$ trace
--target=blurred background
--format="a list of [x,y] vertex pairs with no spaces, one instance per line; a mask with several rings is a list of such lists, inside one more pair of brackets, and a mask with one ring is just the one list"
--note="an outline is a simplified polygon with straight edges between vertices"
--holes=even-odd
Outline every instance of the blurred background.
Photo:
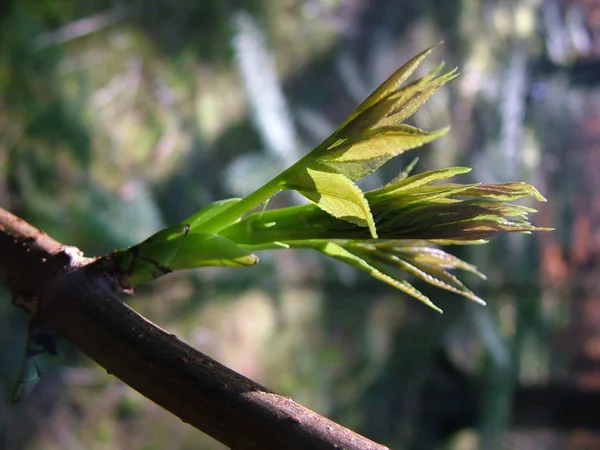
[[[374,279],[309,252],[262,253],[259,266],[234,270],[208,269],[172,274],[138,291],[128,304],[165,329],[237,371],[393,449],[600,449],[600,129],[600,5],[597,0],[227,0],[62,0],[31,2],[11,0],[0,3],[0,204],[62,241],[95,256],[137,243],[161,227],[178,222],[212,200],[247,194],[316,145],[372,90],[409,57],[441,40],[446,42],[429,57],[429,68],[445,59],[448,67],[459,66],[462,76],[437,93],[411,123],[430,129],[450,124],[453,132],[434,144],[386,164],[379,176],[365,181],[375,186],[393,177],[418,153],[417,171],[461,164],[475,168],[466,181],[500,182],[520,179],[534,184],[549,200],[532,219],[539,226],[555,226],[557,231],[531,236],[507,236],[482,247],[449,249],[488,274],[488,281],[464,280],[488,304],[486,308],[415,282],[445,313],[441,315]],[[109,375],[66,342],[60,344],[58,357],[39,359],[45,375],[31,395],[16,406],[7,402],[25,344],[27,319],[0,286],[0,449],[223,449],[221,445],[167,413]],[[279,206],[299,201],[283,194],[272,201]]]

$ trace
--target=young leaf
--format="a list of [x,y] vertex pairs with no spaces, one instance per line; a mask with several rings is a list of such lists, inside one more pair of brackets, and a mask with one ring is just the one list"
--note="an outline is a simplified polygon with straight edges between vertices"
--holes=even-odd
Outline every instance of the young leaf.
[[532,186],[523,182],[509,182],[507,183],[475,186],[463,191],[462,196],[469,197],[475,197],[491,199],[502,201],[513,201],[525,197],[530,196],[536,199],[537,201],[546,202],[546,199]]
[[338,140],[349,138],[370,129],[381,127],[398,125],[409,117],[428,100],[431,95],[440,87],[457,76],[455,70],[436,77],[439,69],[433,71],[412,83],[390,94],[362,112],[333,134]]
[[366,193],[373,203],[385,198],[392,196],[396,196],[402,193],[412,190],[416,190],[421,187],[429,185],[437,181],[450,178],[456,175],[468,173],[472,169],[464,167],[452,167],[450,168],[428,171],[398,180],[380,188]]
[[444,74],[434,78],[438,70],[443,69],[443,64],[420,80],[408,86],[402,91],[389,98],[394,105],[386,116],[384,120],[380,121],[376,126],[382,126],[399,124],[414,114],[433,94],[438,89],[458,76],[456,68]]
[[[491,238],[503,232],[527,232],[541,230],[529,224],[523,217],[524,213],[523,208],[514,205],[486,204],[475,201],[450,201],[446,203],[429,203],[425,201],[404,207],[398,207],[394,200],[387,203],[379,203],[372,208],[380,236],[390,239],[432,239],[463,240],[470,241]],[[517,217],[513,219],[508,219],[513,211]]]
[[372,237],[377,238],[374,222],[367,202],[362,192],[349,178],[325,166],[315,164],[314,168],[308,167],[305,171],[300,173],[296,172],[295,177],[287,180],[285,186],[300,193],[324,211],[334,217],[357,225],[361,227],[368,227]]
[[373,172],[390,159],[399,155],[406,151],[427,143],[445,134],[449,130],[447,128],[433,132],[427,132],[418,128],[407,125],[399,125],[392,127],[385,127],[369,130],[345,141],[341,144],[330,149],[320,157],[320,162],[353,180],[359,179]]
[[377,88],[372,94],[368,96],[344,122],[341,127],[345,125],[361,113],[391,93],[395,91],[409,78],[428,55],[435,49],[437,45],[429,48],[423,51],[414,57],[402,66]]
[[189,232],[182,244],[177,254],[170,263],[169,268],[173,270],[187,269],[200,267],[213,266],[248,266],[256,264],[259,261],[257,256],[241,248],[228,239],[224,237],[214,234],[205,234],[197,229]]
[[456,293],[485,306],[485,302],[471,291],[453,275],[448,272],[443,266],[423,263],[415,261],[410,261],[406,258],[402,258],[399,251],[391,253],[382,251],[375,254],[375,258],[380,260],[387,265],[414,276],[432,285],[448,291]]
[[389,273],[385,267],[381,266],[374,261],[367,261],[364,254],[359,255],[351,252],[356,249],[352,247],[349,249],[345,248],[333,242],[329,242],[324,244],[315,246],[315,249],[333,258],[341,261],[367,273],[375,278],[380,280],[419,300],[440,313],[443,311],[434,304],[428,298],[406,281],[395,276]]
[[381,244],[382,247],[394,252],[400,257],[409,261],[416,265],[420,264],[440,267],[446,269],[459,269],[470,273],[480,278],[485,280],[486,276],[482,273],[478,271],[476,267],[438,248],[433,247],[426,241],[403,241],[401,245],[394,241],[388,241],[388,244]]

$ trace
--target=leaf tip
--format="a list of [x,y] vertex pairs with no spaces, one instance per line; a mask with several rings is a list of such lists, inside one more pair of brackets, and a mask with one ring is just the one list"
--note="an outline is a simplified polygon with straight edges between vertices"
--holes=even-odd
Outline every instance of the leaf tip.
[[447,126],[431,132],[432,137],[433,136],[435,136],[436,139],[445,135],[451,130],[451,126]]
[[487,306],[487,304],[484,300],[477,296],[473,294],[470,298],[475,302],[483,306]]
[[374,221],[369,221],[368,225],[370,234],[371,234],[372,239],[378,239],[378,236],[376,228]]
[[533,196],[536,200],[544,203],[547,202],[547,199],[536,189],[532,186],[532,194]]

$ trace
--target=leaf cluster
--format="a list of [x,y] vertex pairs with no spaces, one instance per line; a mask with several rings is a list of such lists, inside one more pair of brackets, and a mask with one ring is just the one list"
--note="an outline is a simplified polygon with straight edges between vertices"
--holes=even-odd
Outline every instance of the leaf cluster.
[[[483,277],[476,268],[440,249],[439,245],[482,243],[500,234],[510,232],[528,233],[543,230],[532,225],[527,218],[535,209],[510,203],[528,196],[540,201],[546,201],[533,186],[520,182],[485,185],[448,183],[449,178],[469,172],[468,168],[454,167],[430,171],[409,176],[412,165],[396,179],[381,188],[363,192],[354,182],[376,170],[392,158],[444,135],[449,130],[426,131],[403,123],[443,85],[457,76],[456,69],[442,74],[442,65],[410,83],[409,78],[431,51],[433,46],[411,59],[362,102],[326,140],[292,166],[245,198],[224,200],[208,205],[178,225],[162,230],[139,245],[104,256],[100,262],[115,268],[124,286],[129,287],[151,280],[169,271],[210,265],[243,266],[259,262],[252,251],[292,248],[312,249],[364,271],[438,310],[429,299],[404,279],[407,274],[480,303],[484,303],[449,271],[458,269]],[[310,203],[299,206],[251,212],[281,190],[293,190],[304,196]]]

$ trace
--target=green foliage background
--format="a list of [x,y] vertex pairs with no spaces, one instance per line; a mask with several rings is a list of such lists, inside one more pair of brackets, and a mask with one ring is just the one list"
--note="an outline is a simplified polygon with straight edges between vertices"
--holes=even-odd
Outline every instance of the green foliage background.
[[[49,2],[11,1],[0,7],[0,203],[60,240],[95,256],[139,242],[163,226],[177,223],[211,201],[250,192],[320,142],[390,73],[418,51],[442,39],[446,41],[434,58],[460,67],[461,77],[441,90],[412,122],[429,130],[451,124],[451,133],[420,151],[419,171],[456,165],[474,166],[474,178],[488,183],[521,180],[539,185],[546,130],[536,121],[535,106],[529,105],[532,67],[545,56],[537,3],[444,0],[425,2],[327,0],[239,1],[57,1]],[[547,339],[565,320],[566,306],[540,287],[536,239],[512,236],[488,246],[453,251],[491,277],[484,285],[473,276],[467,284],[490,305],[484,309],[459,297],[414,283],[447,312],[442,316],[361,273],[316,255],[297,251],[261,254],[261,265],[243,269],[208,269],[173,274],[137,291],[131,305],[164,328],[236,370],[392,448],[475,448],[502,436],[510,418],[510,393],[516,383],[544,381],[564,371],[563,356],[552,352]],[[6,393],[15,378],[25,339],[25,318],[6,301],[0,301],[0,319],[0,447],[8,449],[98,448],[222,448],[110,377],[63,342],[59,358],[44,360],[45,378],[26,402],[8,407]],[[457,399],[434,379],[450,376],[439,367],[449,360],[482,395]],[[382,170],[389,180],[413,157],[409,155]],[[297,197],[282,194],[271,201],[280,206],[296,203]],[[366,188],[377,187],[383,180],[377,174],[363,181]]]

